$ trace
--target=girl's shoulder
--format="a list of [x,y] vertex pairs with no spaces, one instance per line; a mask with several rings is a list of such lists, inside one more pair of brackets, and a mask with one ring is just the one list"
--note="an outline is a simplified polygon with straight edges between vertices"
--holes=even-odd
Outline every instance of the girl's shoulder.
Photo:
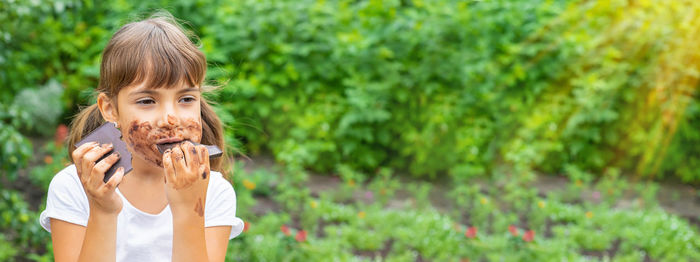
[[215,188],[221,189],[232,188],[232,186],[230,182],[225,178],[224,178],[223,174],[217,171],[212,170],[211,172],[210,170],[210,176],[209,187],[210,189]]
[[82,185],[79,176],[78,178],[77,170],[74,164],[70,164],[63,169],[58,172],[53,178],[50,184],[54,184],[59,183],[63,185],[77,185],[81,187],[82,189]]

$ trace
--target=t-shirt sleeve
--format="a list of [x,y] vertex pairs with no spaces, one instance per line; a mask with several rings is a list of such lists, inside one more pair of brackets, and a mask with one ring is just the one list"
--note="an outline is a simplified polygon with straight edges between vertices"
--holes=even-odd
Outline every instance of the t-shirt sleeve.
[[87,226],[87,222],[89,215],[89,205],[88,200],[81,183],[77,175],[74,165],[71,165],[62,170],[54,176],[49,186],[47,197],[46,209],[40,214],[40,223],[43,228],[51,233],[50,222],[51,218],[62,220],[71,223],[83,226]]
[[231,226],[231,231],[229,239],[231,239],[237,236],[242,232],[244,224],[242,220],[236,216],[236,195],[234,189],[230,183],[222,177],[220,173],[216,172],[212,172],[210,180],[210,185],[208,190],[205,208],[205,227],[224,226]]

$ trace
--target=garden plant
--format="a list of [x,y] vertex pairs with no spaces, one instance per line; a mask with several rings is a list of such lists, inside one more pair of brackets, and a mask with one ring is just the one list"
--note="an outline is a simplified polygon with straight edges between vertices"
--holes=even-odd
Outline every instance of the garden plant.
[[[244,232],[229,242],[226,261],[700,261],[700,215],[680,214],[664,206],[659,192],[668,184],[682,184],[670,197],[675,202],[700,202],[700,100],[698,96],[700,1],[634,0],[589,1],[579,0],[468,1],[446,0],[280,1],[268,0],[177,0],[171,1],[13,0],[0,2],[0,238],[0,261],[53,261],[50,234],[39,227],[38,216],[45,205],[46,190],[54,174],[69,164],[66,142],[67,126],[80,107],[93,102],[99,74],[100,53],[116,28],[164,8],[200,37],[195,40],[209,61],[207,80],[219,89],[208,96],[226,127],[227,145],[237,153],[230,177],[238,197],[237,216],[245,220]],[[552,189],[542,185],[548,180],[560,181]]]

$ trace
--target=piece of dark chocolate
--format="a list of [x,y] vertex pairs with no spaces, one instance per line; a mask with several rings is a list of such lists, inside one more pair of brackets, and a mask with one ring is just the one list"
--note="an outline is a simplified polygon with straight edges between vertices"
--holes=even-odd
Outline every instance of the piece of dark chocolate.
[[103,181],[106,183],[114,174],[119,167],[123,167],[125,175],[132,170],[132,162],[131,164],[132,157],[125,142],[121,140],[121,132],[115,127],[113,123],[107,122],[102,125],[86,136],[80,141],[75,144],[76,148],[88,142],[97,142],[101,144],[113,144],[113,148],[111,152],[106,153],[95,162],[97,163],[106,157],[108,157],[113,152],[118,152],[120,156],[119,160],[106,171]]
[[[208,152],[210,158],[214,158],[219,157],[223,154],[222,150],[215,145],[204,145],[207,148]],[[166,150],[178,145],[183,142],[176,142],[172,143],[158,144],[157,147],[160,153],[164,153],[165,151]],[[191,142],[196,146],[198,145],[202,145],[198,143],[190,141]],[[186,140],[184,141],[188,141],[190,140]]]

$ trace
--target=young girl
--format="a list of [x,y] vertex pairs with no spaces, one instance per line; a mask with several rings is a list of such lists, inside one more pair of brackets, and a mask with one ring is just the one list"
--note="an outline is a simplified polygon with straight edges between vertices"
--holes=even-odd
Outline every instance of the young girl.
[[[146,20],[125,25],[115,33],[103,52],[98,90],[97,103],[81,111],[71,125],[69,149],[73,164],[62,170],[53,179],[49,188],[46,210],[41,213],[40,224],[52,234],[55,261],[224,261],[228,241],[239,234],[243,227],[242,221],[236,217],[236,196],[231,184],[216,170],[221,168],[227,156],[209,161],[207,149],[203,146],[196,146],[186,140],[217,146],[225,150],[221,122],[201,94],[206,68],[206,59],[170,15],[158,15]],[[113,145],[88,143],[75,148],[75,144],[106,121],[111,122],[119,128],[132,156],[132,171],[125,175],[123,169],[118,169],[107,183],[103,183],[104,173],[121,157],[116,153],[109,153]],[[161,154],[155,145],[182,141],[179,145]],[[96,161],[104,155],[109,155],[102,160]]]

